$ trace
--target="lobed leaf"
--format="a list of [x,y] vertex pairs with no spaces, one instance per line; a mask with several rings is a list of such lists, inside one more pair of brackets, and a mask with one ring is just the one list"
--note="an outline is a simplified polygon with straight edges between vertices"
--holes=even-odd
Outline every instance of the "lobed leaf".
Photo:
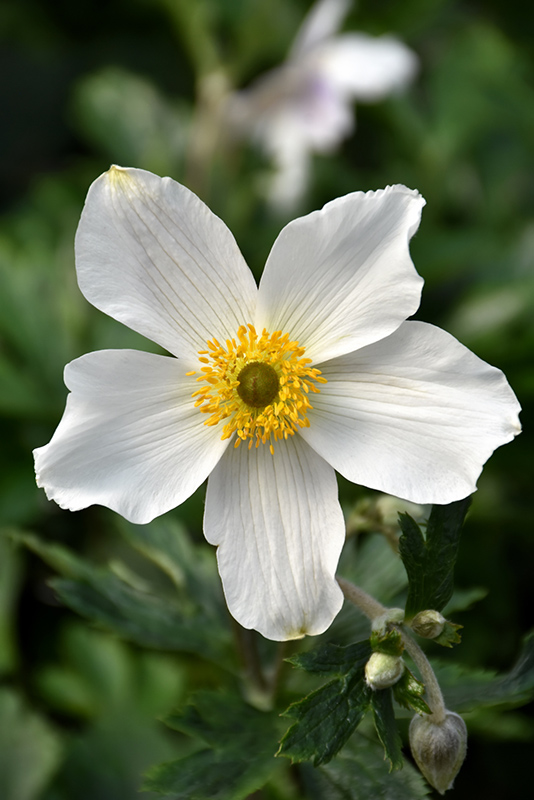
[[220,664],[228,664],[227,643],[224,629],[213,625],[202,615],[184,616],[177,605],[167,599],[131,587],[111,573],[105,572],[101,574],[94,574],[87,579],[54,578],[50,583],[63,603],[81,615],[141,646],[171,651],[192,653],[213,660]]
[[408,576],[408,592],[406,604],[406,619],[410,620],[415,614],[426,609],[442,610],[452,597],[454,586],[454,569],[458,553],[461,530],[470,502],[470,497],[445,506],[434,505],[426,527],[426,536],[418,525],[408,514],[400,514],[399,519],[402,532],[399,542],[399,551]]
[[371,693],[371,705],[376,731],[384,749],[385,757],[390,763],[390,771],[402,768],[404,763],[401,740],[396,723],[392,698],[393,694],[391,688],[377,691]]
[[367,640],[347,646],[341,646],[328,643],[312,650],[291,656],[287,661],[298,668],[314,673],[326,675],[328,674],[342,676],[352,669],[356,669],[360,666],[364,667],[372,651]]
[[178,800],[242,800],[263,786],[280,766],[274,756],[280,732],[280,721],[273,712],[263,712],[249,706],[237,695],[208,691],[203,691],[196,694],[190,703],[182,710],[168,717],[165,721],[168,726],[201,741],[202,747],[189,755],[154,767],[147,774],[144,789],[171,795]]
[[460,712],[465,712],[482,708],[502,705],[515,706],[522,705],[534,699],[534,631],[525,637],[519,657],[513,668],[507,673],[500,675],[488,671],[471,670],[455,665],[443,665],[435,664],[435,670],[447,704],[451,709]]
[[277,755],[289,757],[295,762],[313,759],[315,766],[329,762],[343,746],[355,730],[368,710],[371,702],[371,691],[365,681],[364,671],[366,663],[372,652],[369,642],[363,642],[345,647],[327,645],[310,652],[292,658],[291,662],[301,668],[322,674],[335,674],[333,680],[292,705],[284,712],[284,716],[295,717],[296,721],[288,730],[282,739]]
[[419,773],[409,762],[405,762],[403,769],[390,772],[384,770],[382,747],[357,731],[338,757],[329,763],[318,768],[306,764],[300,766],[303,783],[310,796],[317,800],[369,800],[373,798],[383,798],[387,800],[419,800],[428,796],[430,789]]
[[66,605],[81,615],[141,646],[177,652],[192,653],[211,660],[228,668],[233,668],[230,633],[215,616],[209,615],[202,609],[181,603],[178,596],[159,595],[155,591],[143,589],[126,582],[107,567],[98,567],[59,544],[46,542],[31,534],[10,531],[11,538],[29,548],[65,577],[55,578],[49,582]]
[[464,626],[462,626],[451,622],[447,620],[445,623],[442,633],[433,640],[433,641],[442,646],[452,648],[453,645],[461,643],[461,636],[458,631]]
[[411,709],[420,714],[430,714],[431,712],[426,702],[423,698],[425,691],[425,685],[414,677],[412,672],[406,668],[401,678],[393,687],[393,695],[396,702],[403,708]]

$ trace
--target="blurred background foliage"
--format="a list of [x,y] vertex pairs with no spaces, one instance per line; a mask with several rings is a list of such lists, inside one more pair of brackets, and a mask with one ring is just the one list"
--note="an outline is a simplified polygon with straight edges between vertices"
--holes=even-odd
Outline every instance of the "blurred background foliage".
[[[76,287],[73,237],[88,185],[112,163],[145,168],[187,183],[229,225],[255,275],[259,275],[274,238],[290,215],[270,209],[259,190],[270,163],[249,143],[223,148],[202,127],[209,112],[209,75],[222,73],[238,89],[282,61],[310,4],[307,0],[78,0],[3,0],[0,10],[0,525],[8,537],[0,538],[0,792],[2,800],[126,800],[137,795],[142,773],[151,765],[188,751],[184,737],[157,723],[194,688],[219,686],[220,675],[237,673],[211,550],[201,542],[202,491],[169,516],[179,528],[176,547],[162,528],[145,535],[99,507],[73,514],[59,510],[35,486],[30,450],[47,442],[62,414],[66,392],[61,377],[65,363],[87,351],[107,347],[155,347],[90,307]],[[532,481],[532,417],[534,390],[534,11],[518,0],[359,0],[343,27],[375,34],[395,33],[419,55],[421,72],[403,95],[356,109],[357,130],[333,155],[315,156],[310,188],[297,213],[305,213],[346,192],[379,188],[397,181],[420,190],[427,200],[421,227],[410,248],[417,268],[427,283],[418,317],[446,328],[484,359],[504,370],[523,405],[523,435],[493,456],[481,477],[464,533],[456,582],[467,595],[453,619],[465,626],[463,642],[453,655],[467,667],[508,670],[532,621],[534,491]],[[527,797],[534,727],[528,707],[496,719],[489,713],[472,718],[469,755],[455,786],[456,797]],[[213,662],[205,659],[189,628],[189,651],[158,625],[158,606],[148,606],[146,628],[155,632],[151,642],[116,619],[116,603],[133,600],[123,587],[143,590],[155,584],[177,608],[191,603],[212,634]],[[349,519],[359,518],[363,549],[390,528],[370,512],[376,496],[340,481],[341,498]],[[362,577],[381,596],[392,575],[380,576],[380,550]],[[104,578],[77,562],[82,556],[94,565],[108,565]],[[103,624],[96,630],[63,604]],[[266,797],[298,796],[277,786]],[[79,594],[76,581],[83,579],[93,593]],[[274,651],[262,641],[263,655],[270,660]],[[109,607],[97,602],[107,592]],[[334,624],[342,635],[344,617]]]

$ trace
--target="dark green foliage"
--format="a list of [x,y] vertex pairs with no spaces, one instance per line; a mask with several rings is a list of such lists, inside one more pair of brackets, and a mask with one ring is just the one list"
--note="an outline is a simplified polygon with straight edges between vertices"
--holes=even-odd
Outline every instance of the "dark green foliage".
[[280,768],[280,763],[274,757],[280,733],[280,720],[275,712],[263,712],[249,706],[237,695],[218,692],[203,691],[196,694],[186,708],[164,719],[168,726],[193,738],[199,749],[184,757],[158,766],[149,771],[144,788],[182,800],[242,800],[264,785],[271,775]]
[[357,727],[368,709],[371,701],[371,690],[366,686],[364,674],[365,665],[373,650],[367,641],[346,647],[330,645],[291,659],[292,663],[301,668],[322,674],[336,675],[332,680],[303,699],[291,705],[284,714],[297,720],[288,730],[281,741],[278,754],[291,758],[293,762],[313,759],[314,765],[326,763],[340,750]]
[[371,648],[375,651],[394,656],[401,656],[403,652],[404,647],[399,629],[394,628],[384,633],[373,631],[370,638]]
[[511,706],[522,705],[534,699],[534,631],[525,637],[520,655],[514,667],[508,672],[501,675],[484,670],[470,670],[453,664],[437,665],[436,673],[444,694],[447,706],[452,710],[459,712],[466,712],[482,707]]
[[451,648],[455,644],[459,644],[461,641],[461,636],[458,632],[463,626],[446,621],[442,633],[433,640],[433,641],[442,646]]
[[404,762],[402,754],[402,742],[396,724],[392,696],[393,694],[391,688],[377,691],[371,693],[371,705],[376,731],[384,749],[385,757],[390,762],[390,770],[401,769]]
[[383,749],[378,742],[372,740],[356,731],[338,756],[329,763],[317,768],[304,764],[300,766],[307,797],[317,800],[373,800],[378,797],[387,800],[418,800],[429,795],[429,788],[416,770],[407,761],[402,769],[389,772],[385,769]]
[[470,497],[445,506],[434,505],[424,533],[416,522],[407,514],[400,514],[399,519],[402,532],[399,543],[400,554],[408,575],[409,583],[406,605],[406,619],[410,620],[416,613],[427,609],[442,610],[452,597],[454,585],[454,569],[457,558],[462,525],[470,503]]
[[63,602],[82,616],[141,646],[179,652],[193,653],[227,667],[233,667],[229,649],[230,637],[229,632],[201,609],[190,605],[186,608],[176,597],[170,597],[148,589],[141,589],[124,581],[108,568],[95,566],[61,545],[47,543],[29,534],[17,534],[13,531],[11,536],[35,552],[66,577],[53,578],[51,584]]
[[421,714],[427,714],[431,711],[423,697],[425,690],[424,684],[417,680],[411,671],[406,668],[402,676],[392,688],[394,699],[401,707],[407,708]]

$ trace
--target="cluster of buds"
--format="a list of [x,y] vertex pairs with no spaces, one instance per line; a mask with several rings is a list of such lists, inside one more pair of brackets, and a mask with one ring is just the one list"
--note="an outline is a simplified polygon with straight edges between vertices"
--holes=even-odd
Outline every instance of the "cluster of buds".
[[[463,719],[456,713],[446,710],[435,677],[422,652],[414,642],[408,647],[409,642],[401,634],[399,628],[404,622],[404,613],[399,609],[388,609],[386,613],[374,619],[371,640],[373,651],[365,667],[366,684],[374,691],[383,690],[392,687],[397,701],[404,705],[407,691],[417,695],[425,690],[425,685],[418,682],[405,666],[402,656],[405,646],[416,660],[418,651],[424,662],[419,665],[425,677],[427,703],[418,698],[425,710],[413,704],[413,695],[410,704],[419,711],[410,724],[409,737],[412,753],[418,767],[429,784],[442,794],[452,787],[455,778],[465,758],[467,746],[467,730]],[[439,611],[428,609],[420,612],[407,623],[414,632],[423,638],[437,640],[446,646],[451,646],[451,642],[456,640],[458,627],[447,621]],[[425,661],[428,669],[424,669]]]

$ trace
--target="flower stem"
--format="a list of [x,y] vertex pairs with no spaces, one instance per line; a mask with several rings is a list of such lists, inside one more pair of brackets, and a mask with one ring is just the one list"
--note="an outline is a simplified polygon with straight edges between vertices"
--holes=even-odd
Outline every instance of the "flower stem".
[[336,579],[346,599],[351,602],[357,607],[371,620],[386,613],[388,609],[359,587],[342,578],[337,575]]
[[[431,711],[433,721],[440,725],[445,719],[446,710],[442,693],[439,685],[429,661],[420,647],[408,633],[400,628],[402,639],[406,650],[418,668],[425,685],[428,705]],[[387,613],[388,609],[360,588],[343,578],[337,577],[337,581],[346,599],[351,602],[363,612],[371,621]]]
[[427,703],[431,711],[432,720],[437,724],[442,724],[446,716],[446,709],[442,692],[431,665],[423,651],[410,635],[401,629],[402,639],[406,650],[416,665],[420,673],[425,685]]

